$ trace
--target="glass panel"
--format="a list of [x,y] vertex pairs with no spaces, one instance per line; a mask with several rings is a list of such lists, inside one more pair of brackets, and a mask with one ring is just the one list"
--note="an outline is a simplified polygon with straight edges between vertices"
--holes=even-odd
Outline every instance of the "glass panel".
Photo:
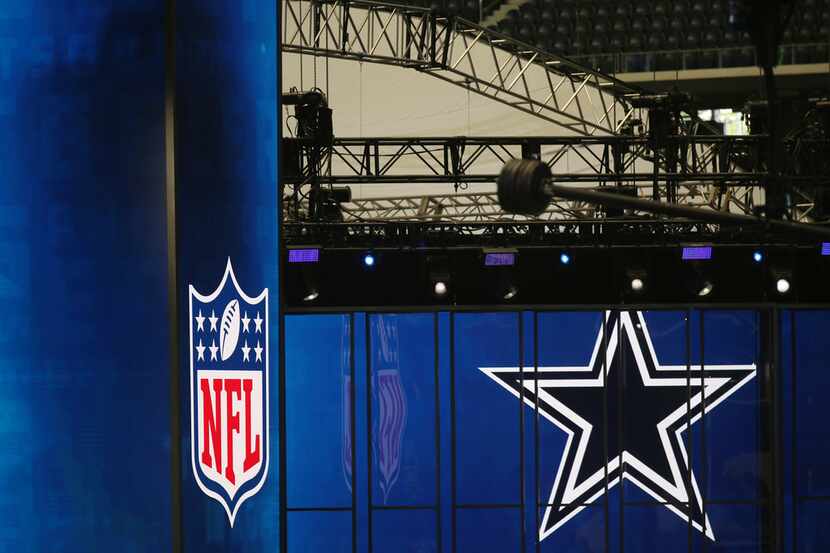
[[373,548],[375,552],[426,553],[438,551],[438,546],[436,530],[436,512],[432,510],[395,510],[375,511],[373,521]]
[[827,366],[830,355],[830,342],[827,338],[827,330],[830,326],[830,311],[798,311],[796,315],[796,411],[797,443],[796,460],[798,493],[802,495],[815,496],[830,496],[830,427],[826,424],[827,414],[827,403],[826,394],[830,386],[830,371]]
[[287,494],[289,507],[351,507],[352,443],[350,431],[350,354],[349,317],[344,315],[287,316],[285,324],[286,420]]
[[352,553],[352,516],[350,512],[289,512],[287,533],[288,545],[288,551],[300,552]]
[[501,373],[489,373],[482,369],[496,368],[517,374],[519,361],[518,318],[516,313],[493,314],[456,314],[455,347],[455,380],[457,480],[458,502],[462,504],[475,503],[516,503],[519,498],[519,407],[519,400],[496,375]]
[[403,315],[386,314],[371,316],[372,381],[372,457],[373,505],[431,505],[436,502],[435,407],[435,364],[434,319],[432,314],[413,314]]
[[457,514],[457,547],[456,551],[461,552],[497,552],[512,552],[520,550],[520,518],[518,509],[458,509]]

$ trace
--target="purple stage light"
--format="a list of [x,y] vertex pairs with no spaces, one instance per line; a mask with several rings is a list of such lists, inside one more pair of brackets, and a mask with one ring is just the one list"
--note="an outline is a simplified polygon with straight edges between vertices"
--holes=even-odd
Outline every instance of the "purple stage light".
[[512,252],[502,252],[498,253],[485,253],[485,266],[511,266],[515,264],[516,258],[516,253]]
[[823,242],[821,248],[821,255],[824,256],[830,256],[830,242]]
[[682,254],[682,260],[707,260],[711,259],[712,253],[712,246],[693,246],[691,247],[683,247]]
[[319,248],[305,248],[301,249],[289,249],[288,254],[288,263],[317,263],[319,260],[319,256],[320,252]]

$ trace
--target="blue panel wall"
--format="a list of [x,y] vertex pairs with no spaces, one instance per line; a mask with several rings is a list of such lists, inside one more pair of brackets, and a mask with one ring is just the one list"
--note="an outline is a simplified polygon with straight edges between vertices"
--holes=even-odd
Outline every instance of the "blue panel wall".
[[2,0],[0,8],[0,344],[0,551],[34,552],[117,551],[130,552],[167,551],[170,547],[169,363],[164,185],[164,3],[160,0],[80,1]]
[[[276,15],[274,2],[177,2],[177,171],[176,250],[168,253],[165,193],[165,31],[167,3],[163,0],[71,1],[1,0],[0,7],[0,287],[0,429],[5,445],[0,452],[0,551],[169,551],[172,544],[169,384],[170,368],[167,254],[175,255],[179,279],[183,420],[189,420],[188,291],[191,284],[203,292],[215,289],[230,258],[240,287],[253,296],[266,288],[270,291],[268,335],[272,371],[270,397],[277,402],[276,374],[279,358],[279,300],[277,275],[276,116]],[[270,412],[269,472],[264,487],[241,507],[233,531],[221,506],[196,488],[191,467],[189,425],[182,423],[182,483],[185,550],[193,551],[277,551],[277,407]]]
[[[785,505],[778,523],[786,525],[785,551],[822,551],[830,542],[820,521],[827,511],[822,476],[828,452],[818,394],[825,389],[826,340],[818,338],[830,323],[826,311],[680,310],[643,312],[542,312],[291,315],[286,318],[287,438],[289,445],[288,552],[325,550],[350,551],[536,551],[539,532],[544,533],[538,551],[765,551],[771,535],[763,530],[770,482],[763,454],[766,386],[760,372],[768,362],[777,363],[783,428],[781,443]],[[600,453],[621,446],[629,453],[623,484],[609,467],[608,490],[599,479],[599,493],[572,493],[567,501],[553,492],[572,473],[568,448],[579,436],[559,410],[548,408],[558,402],[589,421]],[[680,469],[676,486],[689,492],[668,492],[645,480],[671,476],[648,447],[668,442]],[[670,416],[679,422],[662,440],[643,414],[654,411],[661,421]],[[554,527],[545,525],[545,517],[570,508],[573,514]],[[589,383],[602,367],[609,371],[604,386]],[[349,403],[347,381],[354,378],[356,404]],[[585,446],[581,467],[590,466],[591,447]],[[772,328],[779,350],[766,341]],[[584,483],[585,474],[576,472],[574,484]],[[354,474],[350,453],[356,447]]]
[[177,207],[176,214],[178,281],[181,301],[179,333],[186,338],[191,324],[187,309],[188,285],[205,294],[215,290],[230,258],[240,289],[254,297],[267,288],[269,292],[268,326],[270,378],[270,429],[267,476],[263,487],[241,505],[232,526],[221,503],[205,495],[196,482],[191,458],[189,348],[181,348],[183,418],[182,433],[182,464],[183,536],[185,551],[275,551],[278,546],[277,368],[279,359],[278,217],[276,177],[277,103],[276,3],[263,0],[247,0],[231,3],[224,0],[180,0],[176,2],[176,147]]

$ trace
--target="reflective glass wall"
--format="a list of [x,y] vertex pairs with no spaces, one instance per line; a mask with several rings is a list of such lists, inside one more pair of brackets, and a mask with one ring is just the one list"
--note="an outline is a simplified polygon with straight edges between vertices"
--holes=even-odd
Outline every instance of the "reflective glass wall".
[[587,551],[824,551],[830,536],[820,521],[830,508],[822,481],[827,435],[821,422],[829,346],[820,338],[830,320],[828,311],[680,310],[654,311],[574,311],[292,315],[286,318],[285,382],[287,517],[287,551]]

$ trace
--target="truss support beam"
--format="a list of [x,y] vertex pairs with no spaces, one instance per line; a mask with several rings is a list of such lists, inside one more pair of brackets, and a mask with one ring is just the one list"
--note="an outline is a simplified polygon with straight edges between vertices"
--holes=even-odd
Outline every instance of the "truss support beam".
[[283,52],[347,59],[412,68],[543,119],[573,133],[587,136],[617,134],[626,121],[639,118],[640,109],[632,106],[630,99],[641,94],[640,89],[564,57],[549,53],[458,17],[442,15],[425,8],[359,0],[286,0],[282,2],[281,39]]

